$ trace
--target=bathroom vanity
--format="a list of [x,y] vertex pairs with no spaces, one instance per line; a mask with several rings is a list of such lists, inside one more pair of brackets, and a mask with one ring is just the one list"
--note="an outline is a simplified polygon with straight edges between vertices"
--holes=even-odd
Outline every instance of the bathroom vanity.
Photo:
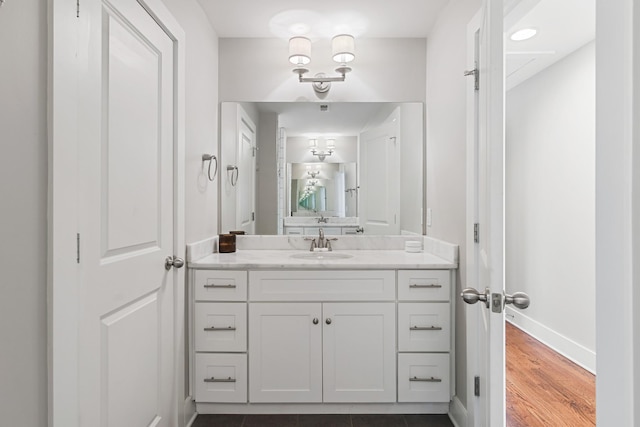
[[[453,294],[454,272],[457,267],[457,246],[427,238],[341,236],[331,252],[309,252],[308,242],[299,237],[275,236],[243,236],[238,238],[238,252],[229,254],[212,253],[189,261],[190,303],[191,391],[199,413],[447,413],[454,390],[454,325]],[[405,240],[424,241],[425,251],[409,254],[403,250]]]

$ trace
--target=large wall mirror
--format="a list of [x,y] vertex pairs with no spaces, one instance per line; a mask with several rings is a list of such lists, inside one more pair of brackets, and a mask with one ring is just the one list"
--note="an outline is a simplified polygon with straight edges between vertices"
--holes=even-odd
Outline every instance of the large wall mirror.
[[316,234],[321,226],[327,234],[397,235],[402,234],[424,234],[423,208],[424,168],[424,107],[422,103],[321,103],[223,102],[221,106],[220,181],[220,231],[242,230],[250,234]]

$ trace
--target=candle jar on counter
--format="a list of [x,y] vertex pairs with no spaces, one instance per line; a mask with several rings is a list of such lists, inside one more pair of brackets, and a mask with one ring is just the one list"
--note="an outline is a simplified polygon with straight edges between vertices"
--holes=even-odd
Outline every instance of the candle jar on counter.
[[219,234],[219,253],[231,253],[236,252],[236,234]]

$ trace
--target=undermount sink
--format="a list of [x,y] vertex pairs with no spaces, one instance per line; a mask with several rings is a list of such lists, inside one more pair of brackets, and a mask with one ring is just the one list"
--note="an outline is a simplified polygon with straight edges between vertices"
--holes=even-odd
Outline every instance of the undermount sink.
[[341,259],[345,259],[352,258],[353,255],[343,253],[329,252],[305,252],[301,253],[291,254],[291,258],[305,259],[316,260]]

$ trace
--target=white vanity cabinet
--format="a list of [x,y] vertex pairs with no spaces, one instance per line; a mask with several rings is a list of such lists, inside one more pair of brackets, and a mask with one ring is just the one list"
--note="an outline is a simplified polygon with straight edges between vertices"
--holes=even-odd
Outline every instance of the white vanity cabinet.
[[251,303],[249,312],[250,342],[249,365],[251,376],[249,400],[253,402],[273,403],[310,402],[396,402],[395,375],[395,303],[297,303]]
[[312,413],[357,410],[355,405],[375,403],[389,406],[385,411],[401,413],[407,411],[446,412],[452,395],[453,312],[451,308],[451,270],[397,269],[338,270],[324,269],[272,269],[242,270],[192,270],[193,299],[192,304],[193,393],[200,413],[217,410],[215,405],[244,402],[248,405],[223,406],[225,411],[244,413],[252,411],[305,411]]

